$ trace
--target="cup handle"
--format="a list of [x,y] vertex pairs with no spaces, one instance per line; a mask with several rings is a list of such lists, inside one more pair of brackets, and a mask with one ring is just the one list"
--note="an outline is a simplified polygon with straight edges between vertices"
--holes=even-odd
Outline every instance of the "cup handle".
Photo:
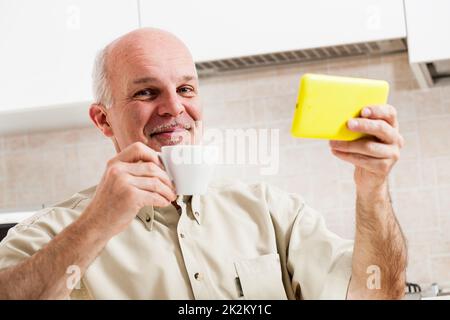
[[166,166],[166,165],[163,158],[161,154],[161,152],[157,152],[158,157],[160,161],[163,165],[164,169],[168,175],[171,181],[173,182],[173,177],[169,170],[168,166]]

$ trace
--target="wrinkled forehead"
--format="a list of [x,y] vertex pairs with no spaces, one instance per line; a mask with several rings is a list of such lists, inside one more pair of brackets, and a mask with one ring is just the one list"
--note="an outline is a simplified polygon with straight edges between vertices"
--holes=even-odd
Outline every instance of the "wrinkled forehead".
[[189,77],[197,79],[197,75],[194,62],[190,53],[184,45],[173,41],[151,41],[151,39],[143,39],[141,38],[132,43],[128,42],[124,43],[119,46],[112,49],[109,54],[108,69],[112,85],[128,86],[133,83],[138,79],[148,77],[164,83],[180,81],[178,79]]

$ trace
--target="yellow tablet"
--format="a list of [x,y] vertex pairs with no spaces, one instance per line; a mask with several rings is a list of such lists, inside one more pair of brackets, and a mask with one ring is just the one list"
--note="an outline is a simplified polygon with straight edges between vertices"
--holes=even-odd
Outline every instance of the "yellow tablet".
[[367,106],[386,104],[389,90],[389,85],[386,81],[334,76],[314,74],[305,74],[301,79],[299,92],[291,130],[291,134],[295,137],[324,139],[335,140],[354,140],[363,136],[363,134],[348,130],[346,124],[351,118],[358,117],[362,109]]

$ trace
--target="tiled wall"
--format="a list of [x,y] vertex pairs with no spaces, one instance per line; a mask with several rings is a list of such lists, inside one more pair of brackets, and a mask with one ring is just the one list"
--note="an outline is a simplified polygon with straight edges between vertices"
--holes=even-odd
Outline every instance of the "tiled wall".
[[[336,159],[330,153],[326,142],[290,138],[289,131],[299,78],[304,72],[312,72],[385,79],[391,83],[390,103],[398,108],[401,131],[406,140],[401,159],[392,172],[391,187],[394,204],[398,217],[409,242],[409,259],[408,280],[426,285],[432,282],[450,283],[450,86],[437,87],[429,90],[419,90],[409,67],[405,53],[380,57],[366,57],[338,60],[305,65],[296,65],[242,72],[219,77],[202,79],[201,88],[204,104],[205,122],[208,127],[233,128],[278,128],[280,132],[280,170],[277,176],[260,176],[255,168],[229,167],[219,172],[249,181],[265,180],[288,190],[302,194],[312,205],[324,214],[330,228],[341,236],[352,238],[354,231],[354,186],[352,178],[353,170],[352,166]],[[0,208],[24,208],[50,204],[66,198],[76,191],[97,183],[101,176],[107,159],[114,155],[113,145],[94,128],[87,128],[53,132],[0,137]]]

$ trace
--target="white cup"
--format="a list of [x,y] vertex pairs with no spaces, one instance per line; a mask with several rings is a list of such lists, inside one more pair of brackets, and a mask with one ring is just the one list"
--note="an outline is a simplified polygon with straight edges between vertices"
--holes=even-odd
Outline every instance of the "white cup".
[[219,149],[217,146],[207,145],[175,145],[171,146],[162,146],[159,155],[167,173],[175,185],[177,195],[200,195],[205,194],[214,172],[214,168],[218,161]]

